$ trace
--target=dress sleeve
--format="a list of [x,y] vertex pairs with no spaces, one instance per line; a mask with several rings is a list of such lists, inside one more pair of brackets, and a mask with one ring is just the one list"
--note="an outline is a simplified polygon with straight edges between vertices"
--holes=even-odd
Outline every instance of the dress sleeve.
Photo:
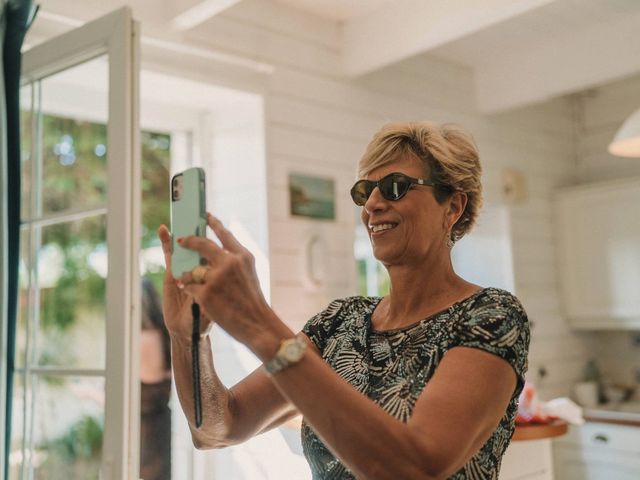
[[495,289],[477,300],[459,324],[457,337],[458,341],[456,346],[462,346],[476,348],[483,350],[501,357],[511,365],[517,375],[517,385],[512,397],[518,397],[524,386],[525,376],[528,366],[528,354],[530,338],[529,322],[525,311],[518,299],[509,292]]
[[331,336],[338,324],[340,315],[345,299],[338,299],[333,301],[323,310],[312,317],[304,326],[302,331],[316,346],[320,352],[324,351],[327,341]]

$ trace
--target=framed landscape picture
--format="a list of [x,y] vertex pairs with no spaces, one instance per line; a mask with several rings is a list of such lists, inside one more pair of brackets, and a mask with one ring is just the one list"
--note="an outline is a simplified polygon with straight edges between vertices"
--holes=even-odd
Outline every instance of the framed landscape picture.
[[327,219],[331,220],[335,219],[335,191],[333,179],[319,177],[296,173],[289,173],[289,180],[290,204],[290,211],[291,215],[309,217],[319,219]]

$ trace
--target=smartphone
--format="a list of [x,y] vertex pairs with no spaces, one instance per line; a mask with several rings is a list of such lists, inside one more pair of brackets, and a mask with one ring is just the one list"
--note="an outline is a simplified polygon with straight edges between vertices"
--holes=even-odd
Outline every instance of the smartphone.
[[207,223],[205,199],[205,176],[203,168],[194,167],[174,175],[171,180],[171,197],[172,269],[174,278],[178,279],[185,273],[190,271],[195,267],[204,263],[197,252],[183,248],[176,242],[177,238],[193,235],[206,236],[206,227]]

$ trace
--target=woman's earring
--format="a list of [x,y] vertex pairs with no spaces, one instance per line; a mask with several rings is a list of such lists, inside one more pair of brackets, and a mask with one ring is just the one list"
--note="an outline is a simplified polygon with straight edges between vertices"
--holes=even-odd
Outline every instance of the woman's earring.
[[449,232],[447,235],[447,239],[446,243],[448,248],[451,249],[453,248],[455,242],[454,241],[452,237],[452,232]]

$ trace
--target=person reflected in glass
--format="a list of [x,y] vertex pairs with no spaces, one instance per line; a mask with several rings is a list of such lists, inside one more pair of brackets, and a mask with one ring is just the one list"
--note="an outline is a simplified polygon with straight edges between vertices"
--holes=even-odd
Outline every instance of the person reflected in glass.
[[160,298],[152,282],[148,279],[142,279],[142,304],[140,346],[141,415],[140,429],[140,477],[144,480],[171,480],[171,411],[169,405],[171,393],[171,358],[169,333],[164,323]]
[[[159,227],[167,268],[164,286],[164,315],[171,338],[175,377],[181,405],[189,421],[194,445],[203,449],[231,446],[280,425],[297,414],[303,414],[302,445],[314,479],[498,479],[501,460],[514,432],[518,396],[524,384],[529,342],[529,328],[526,313],[517,298],[505,290],[473,284],[454,273],[450,250],[475,225],[482,203],[481,168],[478,151],[470,135],[458,126],[418,122],[386,124],[373,138],[358,165],[358,178],[350,192],[369,235],[373,253],[389,272],[390,293],[383,297],[350,296],[332,301],[327,308],[311,318],[297,335],[270,308],[260,290],[252,255],[217,218],[209,215],[209,226],[221,243],[195,236],[176,239],[179,246],[197,251],[208,262],[174,280],[170,269],[171,236],[166,227]],[[208,334],[213,322],[249,348],[265,364],[230,389],[216,375]],[[194,299],[202,309],[200,360],[204,420],[199,429],[194,423],[191,350],[191,304]]]

